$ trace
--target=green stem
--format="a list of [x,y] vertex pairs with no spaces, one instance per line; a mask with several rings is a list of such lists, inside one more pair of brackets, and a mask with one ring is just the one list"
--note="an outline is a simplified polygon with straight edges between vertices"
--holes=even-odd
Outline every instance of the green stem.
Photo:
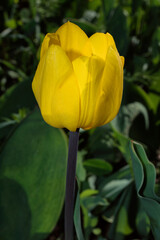
[[66,190],[65,203],[65,240],[73,240],[73,222],[74,206],[75,188],[75,182],[76,168],[77,154],[78,148],[79,134],[79,130],[78,128],[76,132],[70,132],[69,141],[68,164],[67,167]]

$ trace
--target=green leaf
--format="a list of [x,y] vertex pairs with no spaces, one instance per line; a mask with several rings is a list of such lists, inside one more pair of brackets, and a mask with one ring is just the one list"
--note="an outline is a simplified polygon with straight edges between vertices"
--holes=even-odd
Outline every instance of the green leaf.
[[115,144],[119,150],[120,150],[123,155],[124,159],[125,157],[126,162],[130,164],[131,162],[129,147],[129,138],[122,134],[113,127],[113,136],[115,140]]
[[[158,112],[158,108],[160,104],[160,96],[159,98],[160,94],[160,71],[157,71],[157,72],[151,75],[150,78],[151,82],[150,83],[149,94],[148,94],[153,103],[154,107],[154,113],[157,113]],[[159,31],[160,33],[160,30]]]
[[19,239],[26,240],[31,239],[30,237],[31,223],[31,210],[29,204],[27,195],[23,188],[18,182],[13,179],[8,178],[10,177],[1,176],[0,181],[0,216],[1,214],[0,223],[0,238],[7,240],[12,239],[14,240]]
[[[124,89],[123,100],[123,104],[126,105],[129,103],[134,102],[140,102],[148,109],[153,110],[154,112],[155,107],[154,103],[148,94],[139,86],[127,80],[124,83]],[[140,76],[137,78],[141,78]],[[133,77],[134,79],[134,76]]]
[[112,137],[112,130],[111,125],[110,123],[100,127],[96,128],[89,131],[88,132],[89,136],[87,144],[89,155],[93,157],[92,158],[100,159],[104,159],[108,162],[112,162],[119,161],[118,154],[116,153],[120,152],[116,149],[115,144]]
[[[130,142],[130,148],[133,166],[134,174],[135,181],[138,192],[140,193],[141,189],[142,190],[141,195],[142,193],[144,197],[148,197],[152,198],[157,201],[160,202],[160,198],[155,194],[155,189],[154,191],[155,186],[156,176],[156,171],[154,165],[149,161],[145,152],[142,146],[138,143],[134,142]],[[134,171],[136,170],[137,172]]]
[[110,173],[111,171],[112,173],[112,165],[104,160],[102,159],[90,159],[86,160],[83,164],[86,169],[89,173],[95,174],[97,176],[106,175]]
[[77,236],[78,240],[84,240],[84,238],[82,230],[81,222],[80,207],[80,199],[79,190],[77,193],[75,208],[74,213],[74,223]]
[[107,20],[107,18],[111,10],[112,11],[114,7],[115,2],[114,4],[115,1],[113,0],[101,0],[104,13],[106,22]]
[[111,33],[114,38],[117,45],[117,47],[120,53],[120,55],[124,56],[127,50],[128,46],[129,40],[128,36],[129,34],[127,26],[127,19],[124,13],[122,8],[119,5],[117,8],[113,9],[112,14],[112,16],[106,24],[108,25],[108,27],[107,31]]
[[83,182],[85,180],[86,176],[86,171],[83,165],[83,157],[84,153],[82,152],[78,152],[77,159],[76,174],[77,177],[79,181]]
[[155,30],[154,34],[152,38],[152,52],[153,60],[152,60],[154,64],[158,64],[160,61],[160,57],[158,53],[159,53],[159,49],[160,33],[160,27],[157,27]]
[[99,235],[100,235],[102,231],[101,230],[100,228],[94,228],[93,230],[93,234],[98,236]]
[[84,198],[89,197],[98,193],[98,190],[91,189],[87,189],[85,190],[80,194],[81,198]]
[[[133,183],[131,186],[127,187],[120,197],[117,205],[115,211],[114,221],[111,226],[108,233],[109,239],[120,240],[126,239],[125,238],[126,235],[130,235],[133,231],[130,221],[131,217],[130,215],[131,211],[130,210],[132,205],[133,197]],[[132,217],[134,218],[135,217],[132,213]]]
[[1,122],[0,125],[0,129],[14,124],[17,122],[14,120],[9,120],[7,121]]
[[4,65],[10,69],[11,70],[15,71],[15,73],[17,73],[19,77],[23,79],[24,80],[25,79],[26,81],[27,77],[26,74],[20,69],[19,69],[10,62],[5,60],[0,59],[0,63]]
[[83,213],[83,218],[85,234],[85,239],[88,239],[93,229],[97,224],[98,220],[98,218],[94,216],[91,212],[94,208],[99,207],[104,207],[108,206],[109,203],[108,202],[106,199],[98,195],[98,191],[96,190],[91,189],[87,189],[83,191],[80,196],[80,200]]
[[97,207],[98,206],[105,206],[105,207],[109,205],[109,203],[105,198],[101,198],[103,197],[96,195],[98,196],[92,196],[84,198],[84,197],[82,198],[81,196],[82,205],[89,211],[90,211]]
[[36,103],[31,87],[31,82],[30,80],[26,80],[24,81],[14,85],[5,92],[0,98],[0,110],[1,116],[0,114],[0,120],[2,120],[1,118],[8,117],[10,117],[12,113],[17,113],[20,108],[25,108],[33,109],[36,104]]
[[2,122],[1,127],[3,127],[0,132],[0,138],[4,138],[3,137],[8,135],[11,130],[13,129],[14,125],[15,124],[8,124],[8,121],[5,125],[4,118],[12,118],[13,114],[17,114],[18,113],[20,109],[22,109],[26,108],[26,110],[31,110],[35,107],[36,103],[35,98],[32,91],[31,86],[31,82],[30,80],[26,80],[24,81],[14,85],[7,90],[0,98],[0,122]]
[[158,6],[156,7],[160,6],[160,1],[158,0],[151,0],[150,2],[151,6]]
[[115,180],[117,179],[113,180],[106,184],[102,190],[102,194],[106,196],[105,197],[111,201],[119,195],[132,181],[132,179],[128,180],[129,179],[123,179],[119,180],[121,179],[117,180],[119,179]]
[[35,111],[20,124],[9,138],[0,155],[1,162],[0,163],[0,186],[1,190],[0,201],[0,213],[1,217],[0,226],[0,238],[7,240],[15,240],[19,239],[28,240],[44,240],[53,229],[60,215],[64,200],[65,190],[65,183],[67,159],[67,149],[66,138],[62,130],[56,129],[46,124],[43,120],[39,111]]
[[131,103],[122,106],[119,113],[116,118],[112,121],[112,126],[117,130],[122,133],[126,136],[129,136],[129,132],[131,127],[133,123],[133,120],[140,114],[142,114],[144,118],[144,122],[147,129],[149,126],[149,119],[146,107],[142,104],[139,102],[133,102],[135,103]]
[[156,171],[154,166],[148,159],[143,148],[140,144],[133,142],[131,143],[130,144],[130,149],[132,160],[134,175],[134,177],[136,185],[137,194],[142,203],[143,208],[145,212],[148,216],[150,220],[151,227],[155,240],[158,240],[160,235],[160,223],[159,219],[160,213],[160,199],[155,193],[155,187]]
[[129,185],[130,185],[133,180],[132,180],[130,171],[129,166],[126,166],[121,169],[103,180],[98,187],[99,191],[101,195],[101,196],[106,197],[110,202],[114,201],[123,190]]
[[146,213],[143,208],[142,202],[140,200],[139,203],[139,207],[137,211],[136,222],[136,228],[138,232],[141,236],[145,236],[147,237],[150,231],[150,221]]

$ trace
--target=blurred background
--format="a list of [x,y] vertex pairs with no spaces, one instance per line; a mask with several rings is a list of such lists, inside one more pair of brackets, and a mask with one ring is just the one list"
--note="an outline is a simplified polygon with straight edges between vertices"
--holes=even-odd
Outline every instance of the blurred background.
[[[121,108],[117,117],[107,126],[88,131],[81,131],[77,174],[81,183],[81,206],[83,210],[85,239],[98,240],[110,239],[114,240],[133,239],[154,239],[150,230],[149,218],[143,211],[138,199],[134,185],[132,169],[128,144],[129,138],[142,143],[148,157],[155,167],[156,171],[156,192],[160,192],[160,0],[35,0],[6,0],[1,2],[0,7],[0,120],[0,147],[4,160],[6,156],[4,150],[10,135],[16,127],[20,125],[35,108],[36,103],[31,90],[31,84],[39,59],[40,47],[45,34],[49,32],[54,32],[65,22],[69,20],[78,25],[90,36],[96,32],[108,32],[113,35],[120,55],[125,56],[124,79],[124,93]],[[47,229],[47,233],[36,238],[14,238],[17,240],[21,239],[28,240],[63,239],[63,212],[60,211],[52,234],[53,225]],[[109,190],[105,188],[106,184],[113,182]],[[4,240],[14,240],[12,238],[2,235]],[[121,210],[123,205],[127,210],[126,214]],[[4,225],[0,224],[3,230],[5,235]],[[8,169],[11,164],[8,162]],[[2,166],[2,175],[4,174]]]

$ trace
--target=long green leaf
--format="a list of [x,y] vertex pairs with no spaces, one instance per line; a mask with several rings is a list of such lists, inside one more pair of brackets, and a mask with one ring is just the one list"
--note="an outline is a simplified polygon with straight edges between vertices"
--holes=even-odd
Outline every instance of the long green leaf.
[[160,223],[159,219],[160,213],[160,198],[156,195],[154,190],[155,186],[155,180],[156,174],[155,169],[153,165],[148,159],[143,148],[140,144],[131,142],[130,145],[130,149],[132,160],[134,175],[136,186],[138,196],[142,203],[143,208],[145,212],[148,216],[150,220],[151,227],[155,240],[159,240],[160,232]]
[[60,215],[64,200],[67,157],[67,149],[66,138],[62,130],[51,127],[44,122],[39,111],[35,111],[19,125],[8,140],[0,155],[0,207],[0,239],[10,240],[34,240],[44,240],[47,236],[54,228]]
[[84,238],[82,230],[81,222],[80,207],[80,199],[79,190],[77,193],[75,208],[74,213],[74,222],[76,233],[78,240],[84,240]]

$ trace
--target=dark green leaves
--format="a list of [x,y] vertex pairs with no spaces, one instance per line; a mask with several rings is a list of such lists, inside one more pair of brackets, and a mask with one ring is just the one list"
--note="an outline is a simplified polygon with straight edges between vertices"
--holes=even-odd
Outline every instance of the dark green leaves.
[[36,103],[31,87],[31,82],[30,80],[26,80],[13,86],[6,91],[4,95],[0,98],[0,121],[4,120],[1,118],[11,117],[11,114],[14,113],[18,112],[19,109],[25,107],[29,109],[33,109]]
[[[66,163],[66,141],[61,131],[53,129],[45,124],[38,113],[34,113],[27,117],[35,107],[35,100],[32,93],[31,84],[38,62],[41,43],[47,32],[55,32],[62,23],[68,20],[75,22],[85,30],[88,36],[96,32],[110,32],[114,36],[117,47],[121,55],[125,56],[123,101],[119,114],[111,124],[88,131],[81,131],[79,152],[77,166],[77,177],[80,184],[79,192],[80,198],[76,206],[78,210],[76,217],[76,224],[78,240],[82,238],[81,229],[84,234],[86,240],[105,240],[109,237],[114,240],[129,239],[141,239],[145,240],[152,239],[151,230],[154,234],[154,238],[159,240],[159,199],[154,191],[156,186],[156,192],[160,192],[160,113],[160,28],[160,0],[136,0],[132,1],[118,0],[75,0],[33,0],[25,1],[11,0],[2,2],[0,10],[0,24],[2,30],[0,34],[1,55],[0,60],[0,90],[2,95],[0,99],[0,146],[3,151],[0,156],[0,240],[44,240],[54,226],[59,214],[64,196],[64,182]],[[142,143],[148,156],[154,163],[155,167],[148,161],[141,146],[135,143],[131,144],[129,138]],[[50,238],[64,239],[62,227],[63,216],[58,227],[60,233]],[[82,230],[80,224],[80,206],[82,215]],[[53,196],[58,196],[58,191],[61,196],[59,200]],[[58,213],[54,212],[54,205]]]
[[136,143],[130,143],[130,148],[132,159],[134,175],[135,182],[136,184],[136,188],[138,196],[142,204],[144,210],[148,216],[150,220],[151,227],[155,240],[159,240],[160,232],[160,223],[159,219],[160,213],[160,199],[155,193],[155,189],[154,191],[155,186],[156,174],[155,169],[152,163],[148,160],[144,150],[142,146],[140,144]]
[[35,111],[18,126],[7,142],[0,156],[1,160],[0,167],[0,186],[1,190],[0,201],[0,213],[1,217],[0,226],[0,237],[6,240],[16,240],[20,239],[29,240],[33,239],[40,240],[44,239],[52,230],[55,226],[60,215],[64,199],[66,168],[66,161],[67,149],[66,138],[62,130],[52,128],[45,123],[40,115],[39,111]]
[[86,161],[84,161],[84,165],[88,172],[94,174],[98,176],[102,175],[106,175],[110,173],[112,170],[112,165],[105,161],[101,159],[89,159]]
[[83,232],[82,232],[81,217],[80,204],[80,200],[79,191],[78,189],[76,200],[75,206],[74,217],[74,221],[76,233],[78,240],[84,240]]

